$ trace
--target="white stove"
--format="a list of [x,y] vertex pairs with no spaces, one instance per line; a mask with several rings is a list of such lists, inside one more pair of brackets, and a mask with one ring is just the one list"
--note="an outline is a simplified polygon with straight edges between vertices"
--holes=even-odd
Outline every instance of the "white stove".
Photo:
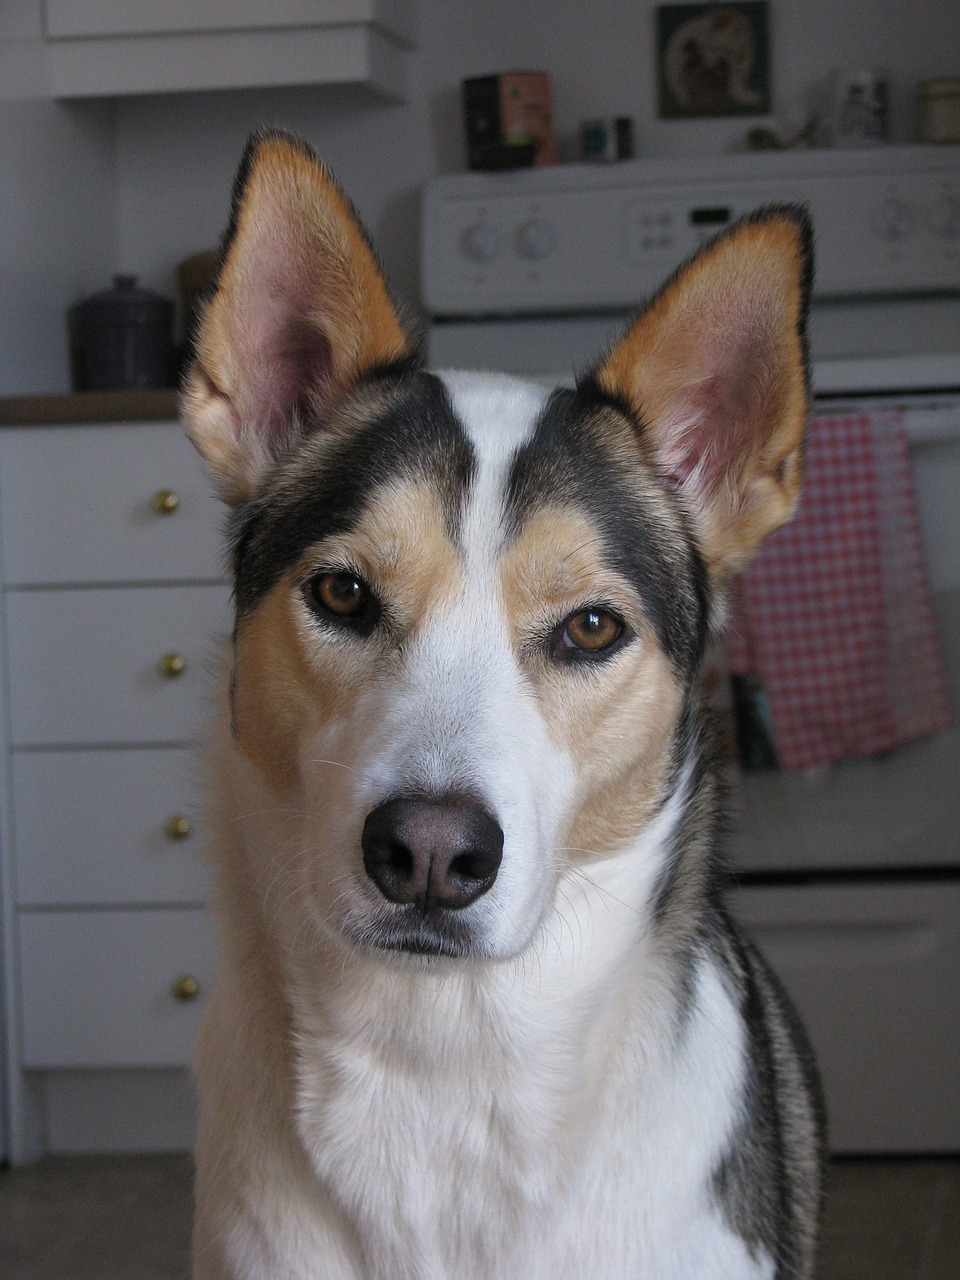
[[[905,413],[929,578],[956,718],[960,720],[960,147],[901,147],[856,151],[805,151],[449,176],[431,181],[425,191],[422,233],[423,296],[431,316],[427,350],[433,366],[500,369],[556,383],[585,368],[683,258],[728,222],[766,202],[804,202],[814,217],[817,263],[810,328],[815,394],[823,408],[901,407]],[[741,819],[730,850],[741,873],[735,904],[792,991],[811,1030],[825,1076],[835,1149],[846,1151],[960,1151],[960,1110],[956,1105],[960,1060],[960,737],[955,728],[879,759],[847,762],[816,773],[746,774],[740,797]]]
[[914,147],[851,151],[804,151],[725,156],[694,161],[636,161],[613,165],[561,166],[493,175],[473,173],[438,179],[428,185],[424,210],[423,298],[433,315],[549,313],[634,307],[681,260],[725,224],[766,202],[807,203],[818,231],[816,291],[817,297],[933,292],[960,288],[960,148]]

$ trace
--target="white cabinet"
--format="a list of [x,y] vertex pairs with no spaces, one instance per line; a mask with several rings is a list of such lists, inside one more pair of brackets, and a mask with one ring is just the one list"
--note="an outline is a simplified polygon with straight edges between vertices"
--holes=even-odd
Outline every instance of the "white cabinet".
[[407,52],[415,40],[415,0],[228,0],[33,0],[35,38],[6,46],[6,61],[32,59],[49,95],[62,98],[102,97],[199,90],[326,84],[361,84],[386,97],[404,97]]
[[195,747],[19,751],[12,753],[12,790],[16,821],[17,861],[17,898],[20,908],[124,906],[143,902],[195,906],[207,898],[206,866],[200,856],[201,831],[196,815],[201,805],[201,780],[198,774]]
[[741,888],[733,892],[731,905],[789,990],[807,1027],[823,1078],[832,1149],[843,1153],[954,1152],[960,1145],[957,1064],[960,1059],[960,1005],[956,996],[960,971],[960,885],[950,879],[892,883],[877,881],[840,881]]
[[10,685],[10,738],[14,748],[134,744],[161,741],[175,743],[197,738],[207,709],[204,697],[214,628],[225,629],[229,594],[226,585],[192,585],[9,591],[6,606],[8,662]]
[[[211,711],[210,673],[229,628],[229,590],[219,571],[219,512],[195,454],[177,423],[0,428],[0,525],[2,529],[5,716],[4,875],[11,1133],[14,1159],[37,1153],[20,1112],[32,1108],[56,1149],[56,1131],[76,1131],[95,1095],[108,1115],[114,1084],[128,1104],[131,1091],[144,1090],[140,1111],[147,1120],[154,1112],[149,1089],[170,1093],[166,1077],[184,1071],[212,971],[212,927],[206,911],[207,879],[200,851],[198,736]],[[147,1126],[129,1134],[129,1146],[164,1144]],[[57,1123],[48,1125],[44,1113],[46,1083],[56,1094]],[[70,1073],[84,1077],[75,1103],[84,1115],[71,1116]]]
[[411,0],[44,0],[47,35],[52,38],[104,37],[270,29],[295,29],[364,23],[384,30],[406,43],[413,43],[415,32]]
[[202,1007],[199,998],[184,1000],[178,992],[193,990],[192,982],[201,992],[212,976],[212,947],[209,924],[201,910],[119,910],[21,912],[19,920],[23,1007],[23,1067],[32,1069],[183,1067],[189,1058]]
[[8,428],[2,432],[2,468],[0,472],[0,508],[4,530],[4,582],[6,586],[204,580],[219,577],[222,560],[222,519],[220,505],[211,501],[209,487],[177,422],[147,427],[92,426]]

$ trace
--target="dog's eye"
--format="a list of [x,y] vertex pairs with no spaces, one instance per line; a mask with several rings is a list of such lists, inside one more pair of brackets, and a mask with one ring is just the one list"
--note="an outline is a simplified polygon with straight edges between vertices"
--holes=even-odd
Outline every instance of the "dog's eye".
[[561,656],[579,653],[586,655],[597,654],[609,649],[620,639],[625,629],[621,620],[609,611],[599,608],[587,608],[568,617],[562,625],[559,636]]
[[377,611],[375,598],[366,583],[359,577],[348,571],[324,571],[313,576],[308,582],[306,594],[315,611],[324,616],[343,621],[360,629],[370,629],[375,624]]

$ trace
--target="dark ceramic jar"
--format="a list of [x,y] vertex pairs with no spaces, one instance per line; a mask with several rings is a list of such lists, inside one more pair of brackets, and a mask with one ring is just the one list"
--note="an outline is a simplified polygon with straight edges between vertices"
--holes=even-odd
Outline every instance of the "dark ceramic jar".
[[173,384],[174,366],[172,336],[173,302],[137,286],[136,276],[116,275],[113,289],[96,294],[77,305],[74,312],[74,326],[79,356],[78,379],[83,390],[113,390],[166,387]]

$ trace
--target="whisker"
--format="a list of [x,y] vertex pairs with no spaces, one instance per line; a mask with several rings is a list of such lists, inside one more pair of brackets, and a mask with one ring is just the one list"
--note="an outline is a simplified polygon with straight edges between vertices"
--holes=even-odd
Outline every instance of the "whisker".
[[592,889],[602,896],[607,898],[642,918],[647,914],[642,908],[628,902],[600,884],[582,868],[571,866],[570,870],[575,878],[582,881]]
[[577,937],[574,936],[573,929],[565,913],[558,912],[559,917],[567,926],[571,935],[571,943],[578,959],[583,953],[583,923],[573,903],[565,889],[562,885],[558,885],[557,891],[568,905],[577,923]]
[[352,773],[359,773],[360,771],[354,766],[342,761],[323,758],[311,758],[309,764],[327,765],[344,769]]

